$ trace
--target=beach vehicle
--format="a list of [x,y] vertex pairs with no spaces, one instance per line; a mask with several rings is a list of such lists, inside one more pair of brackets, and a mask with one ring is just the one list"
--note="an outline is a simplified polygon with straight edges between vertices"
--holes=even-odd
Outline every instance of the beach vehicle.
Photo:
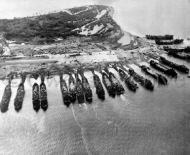
[[142,86],[148,90],[153,91],[154,90],[154,86],[151,81],[136,73],[133,69],[129,69],[129,74],[133,77],[136,82],[137,82]]
[[69,89],[70,97],[70,101],[73,103],[75,103],[76,99],[76,83],[74,77],[73,78],[72,74],[70,74],[69,79]]
[[70,98],[70,94],[67,87],[65,80],[63,79],[61,75],[60,76],[60,86],[62,94],[64,104],[68,107],[69,107],[71,103]]
[[14,105],[15,111],[19,112],[22,108],[24,97],[25,93],[24,84],[22,83],[20,83],[18,87],[16,96],[14,101]]
[[159,63],[153,60],[150,61],[150,66],[159,71],[169,76],[176,78],[177,77],[177,73],[174,69],[166,67],[167,66],[162,65]]
[[180,65],[170,61],[163,57],[160,57],[160,62],[163,63],[163,64],[173,68],[181,72],[188,74],[189,73],[189,69],[184,65]]
[[48,104],[47,95],[47,91],[46,86],[44,82],[43,81],[40,85],[40,99],[41,107],[45,112],[48,108]]
[[156,73],[155,73],[148,67],[144,65],[143,65],[139,67],[141,68],[141,70],[146,74],[150,76],[156,80],[157,80],[158,83],[163,85],[167,85],[167,78],[164,76],[160,74]]
[[39,85],[36,83],[34,83],[32,91],[32,98],[33,104],[33,108],[37,113],[39,111],[40,107],[40,100],[39,89]]

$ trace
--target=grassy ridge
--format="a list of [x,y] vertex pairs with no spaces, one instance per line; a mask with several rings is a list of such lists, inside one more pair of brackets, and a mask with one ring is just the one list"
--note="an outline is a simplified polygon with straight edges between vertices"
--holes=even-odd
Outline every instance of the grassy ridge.
[[[9,20],[7,19],[0,20],[0,32],[5,32],[5,38],[9,40],[14,40],[22,42],[29,42],[41,44],[44,43],[53,42],[55,38],[60,37],[64,38],[71,35],[78,35],[78,31],[71,31],[73,30],[81,27],[96,20],[96,15],[100,12],[105,9],[109,9],[109,7],[105,6],[97,5],[93,5],[95,6],[87,6],[75,8],[70,9],[66,11],[62,11],[57,13],[52,13],[38,16],[21,18],[17,18]],[[96,23],[106,22],[111,20],[113,19],[108,16],[110,15],[105,15],[107,16],[103,18],[108,18],[108,19],[95,22]],[[117,26],[116,22],[114,25]],[[113,28],[109,30],[110,32]]]

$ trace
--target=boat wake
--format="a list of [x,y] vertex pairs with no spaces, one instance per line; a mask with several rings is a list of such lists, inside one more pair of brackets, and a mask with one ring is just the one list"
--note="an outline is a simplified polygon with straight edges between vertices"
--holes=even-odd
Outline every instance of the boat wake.
[[81,130],[81,134],[82,138],[84,144],[88,155],[91,155],[92,154],[89,150],[87,142],[84,136],[84,130],[80,123],[78,121],[75,114],[74,110],[73,105],[71,105],[71,109],[73,114],[73,116],[75,120],[75,121]]

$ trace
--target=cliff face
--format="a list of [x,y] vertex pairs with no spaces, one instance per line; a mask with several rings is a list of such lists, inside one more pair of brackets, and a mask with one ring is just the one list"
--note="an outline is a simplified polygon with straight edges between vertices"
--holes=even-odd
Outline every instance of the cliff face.
[[113,8],[107,6],[97,5],[87,6],[74,8],[65,10],[60,12],[52,13],[44,15],[30,17],[13,19],[11,20],[0,20],[0,32],[5,32],[5,38],[9,40],[14,40],[23,42],[24,41],[34,43],[43,43],[52,42],[58,38],[65,38],[72,35],[79,36],[91,36],[97,38],[105,39],[109,41],[115,41],[119,39],[123,34],[122,30],[113,19],[112,16],[113,12]]

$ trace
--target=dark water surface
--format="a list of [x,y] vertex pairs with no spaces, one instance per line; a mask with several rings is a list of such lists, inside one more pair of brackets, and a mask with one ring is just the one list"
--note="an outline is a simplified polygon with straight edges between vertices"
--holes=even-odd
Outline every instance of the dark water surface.
[[[136,93],[129,92],[126,88],[126,94],[113,100],[106,95],[106,101],[101,103],[94,94],[94,101],[92,105],[84,105],[80,107],[77,104],[67,109],[63,104],[59,83],[59,77],[45,80],[48,95],[49,107],[45,114],[41,109],[37,115],[32,106],[32,84],[36,81],[27,79],[25,83],[26,92],[23,107],[20,113],[15,113],[13,103],[17,88],[13,84],[17,85],[18,81],[12,80],[13,85],[12,89],[13,93],[10,104],[9,111],[4,114],[0,114],[0,154],[14,154],[23,155],[27,154],[31,155],[42,154],[62,154],[83,155],[87,154],[94,155],[156,155],[190,155],[190,79],[185,75],[179,74],[178,80],[170,79],[167,87],[159,86],[155,83],[155,91],[151,92],[144,90],[141,86]],[[95,91],[92,81],[92,74],[87,73],[93,89],[95,95]],[[5,86],[2,85],[6,82],[1,81],[0,96],[1,97]],[[178,63],[185,64],[190,68],[190,63],[175,59]],[[36,80],[39,84],[40,80]]]

